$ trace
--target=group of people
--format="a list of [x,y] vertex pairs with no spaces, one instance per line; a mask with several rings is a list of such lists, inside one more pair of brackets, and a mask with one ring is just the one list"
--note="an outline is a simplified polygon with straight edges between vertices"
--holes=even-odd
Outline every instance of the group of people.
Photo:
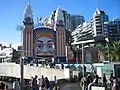
[[31,90],[49,90],[50,88],[50,86],[49,81],[47,77],[44,78],[43,74],[41,78],[38,78],[38,76],[36,74],[34,78],[32,77],[29,83],[30,87]]
[[[118,90],[116,89],[117,87],[115,77],[114,77],[112,72],[108,81],[107,79],[106,76],[106,74],[103,74],[103,77],[98,77],[100,76],[95,73],[97,72],[94,72],[94,75],[87,74],[89,75],[85,76],[85,78],[82,78],[80,84],[80,85],[83,89],[83,83],[84,85],[85,90],[91,90],[91,86],[93,85],[97,86],[95,85],[99,86],[103,86],[108,90],[108,87],[110,87],[110,90]],[[110,86],[108,86],[108,82],[110,82],[110,85],[109,83]]]
[[0,90],[8,90],[8,85],[7,85],[3,82],[1,82],[0,85]]
[[[27,83],[27,87],[29,87],[29,90],[49,90],[50,88],[49,81],[47,77],[44,78],[43,74],[41,78],[38,78],[38,76],[36,74],[35,77],[31,77],[31,78],[28,84]],[[16,78],[13,83],[13,88],[11,89],[16,90],[20,90],[20,83]]]

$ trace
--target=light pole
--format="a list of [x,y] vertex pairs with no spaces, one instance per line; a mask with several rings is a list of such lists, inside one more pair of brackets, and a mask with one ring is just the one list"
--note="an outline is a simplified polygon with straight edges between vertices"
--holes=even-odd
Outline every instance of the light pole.
[[21,31],[21,41],[20,39],[21,44],[21,48],[20,53],[21,51],[20,64],[20,76],[21,74],[20,79],[20,90],[24,90],[24,63],[22,58],[23,54],[23,39],[22,34],[23,36],[23,30],[22,26],[17,26],[17,31]]
[[108,46],[109,40],[110,39],[106,38],[105,39],[107,42],[107,48],[108,54],[108,58],[109,64],[111,62],[110,57],[109,44]]
[[82,59],[83,69],[83,90],[85,90],[85,84],[84,86],[85,82],[84,79],[85,75],[84,74],[85,74],[84,69],[84,44],[82,42]]
[[22,26],[17,26],[17,31],[21,31],[21,50],[17,50],[20,52],[21,52],[20,63],[20,90],[24,90],[24,63],[23,52],[29,52],[31,51],[24,50],[23,45],[23,30]]

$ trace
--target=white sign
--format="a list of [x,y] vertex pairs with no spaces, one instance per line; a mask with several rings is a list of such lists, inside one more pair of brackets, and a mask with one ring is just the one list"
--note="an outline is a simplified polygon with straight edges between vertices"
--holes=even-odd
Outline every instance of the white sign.
[[105,87],[101,87],[93,86],[92,85],[91,90],[105,90]]
[[102,67],[97,67],[97,75],[99,75],[99,77],[102,77]]

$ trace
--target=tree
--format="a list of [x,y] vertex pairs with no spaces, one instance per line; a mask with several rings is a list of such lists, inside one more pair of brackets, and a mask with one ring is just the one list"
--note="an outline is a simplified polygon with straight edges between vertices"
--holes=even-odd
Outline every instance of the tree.
[[120,42],[114,42],[112,43],[108,43],[110,44],[106,43],[106,46],[105,44],[104,48],[102,48],[102,51],[104,55],[104,59],[107,60],[108,60],[108,48],[109,50],[109,57],[111,61],[120,61]]
[[[104,55],[103,52],[104,54],[105,49],[105,45],[103,44],[104,45],[100,44],[97,44],[96,47],[98,54],[100,62],[101,61],[102,61],[100,57],[100,55]],[[105,55],[104,57],[105,60]]]
[[120,61],[120,42],[116,42],[114,43],[110,45],[109,44],[110,50],[109,49],[110,52],[110,57],[113,59],[115,59],[115,61]]

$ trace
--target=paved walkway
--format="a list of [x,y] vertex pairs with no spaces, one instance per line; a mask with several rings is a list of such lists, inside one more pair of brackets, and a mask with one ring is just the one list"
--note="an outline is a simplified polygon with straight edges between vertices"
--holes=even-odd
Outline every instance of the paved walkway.
[[[79,84],[77,83],[63,83],[58,86],[60,86],[60,90],[80,90]],[[12,90],[12,84],[8,82],[3,82],[9,86],[9,90]],[[1,82],[1,81],[0,80],[0,82]],[[52,89],[51,88],[51,90],[52,90]]]
[[66,83],[65,85],[61,85],[60,88],[60,90],[80,90],[79,84],[77,83]]

